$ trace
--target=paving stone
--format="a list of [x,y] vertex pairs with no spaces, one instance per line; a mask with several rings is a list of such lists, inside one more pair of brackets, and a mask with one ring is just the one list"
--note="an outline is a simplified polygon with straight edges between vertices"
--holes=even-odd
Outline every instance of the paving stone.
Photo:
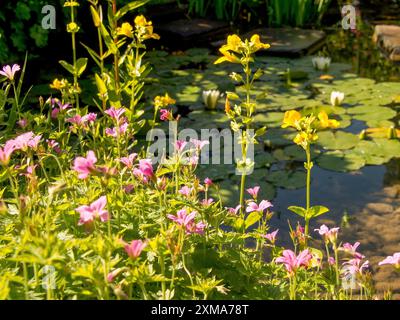
[[[258,54],[262,54],[278,56],[299,57],[307,54],[311,54],[319,49],[324,43],[326,36],[325,32],[317,30],[302,29],[294,28],[259,28],[242,35],[242,38],[249,38],[254,34],[259,34],[262,41],[270,44],[272,46],[267,50],[263,50]],[[212,46],[219,48],[226,40],[212,42]]]
[[373,37],[373,41],[377,43],[378,47],[382,50],[389,59],[396,62],[400,62],[400,26],[392,25],[375,25],[375,31]]

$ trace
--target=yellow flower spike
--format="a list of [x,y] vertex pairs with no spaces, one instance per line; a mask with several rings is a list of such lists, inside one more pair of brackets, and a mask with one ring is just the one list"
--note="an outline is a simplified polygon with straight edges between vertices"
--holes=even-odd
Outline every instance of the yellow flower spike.
[[131,38],[133,38],[133,27],[128,22],[124,22],[120,28],[117,28],[117,35],[122,35]]
[[138,15],[134,20],[135,26],[138,31],[138,37],[142,39],[143,40],[150,39],[150,38],[158,40],[161,39],[159,35],[155,33],[153,33],[153,28],[152,23],[151,21],[147,21],[145,17],[142,15]]
[[154,104],[156,108],[160,108],[162,107],[164,108],[168,106],[176,103],[176,100],[172,98],[167,93],[163,96],[156,96],[154,99]]
[[294,110],[289,110],[291,111],[286,111],[284,116],[283,123],[281,127],[284,128],[286,128],[290,126],[296,128],[296,124],[300,121],[301,117],[301,115],[298,111]]
[[255,48],[254,52],[255,52],[261,49],[266,49],[270,48],[270,45],[266,43],[262,43],[260,40],[260,36],[258,34],[254,34],[251,38],[250,41],[250,45]]
[[241,39],[238,35],[234,34],[233,35],[229,35],[227,38],[227,44],[222,47],[221,49],[234,51],[235,52],[239,52],[240,47],[244,44],[243,43]]
[[329,119],[327,114],[325,111],[321,111],[318,115],[319,122],[320,128],[324,129],[327,128],[335,128],[339,127],[340,123],[336,120],[333,119]]
[[301,132],[297,134],[295,138],[294,137],[293,142],[302,147],[305,149],[308,147],[306,146],[318,140],[318,135],[315,133],[308,133],[304,131],[301,131]]
[[50,84],[50,88],[58,90],[60,90],[66,87],[67,83],[67,81],[65,79],[59,80],[57,78],[53,80],[52,84]]

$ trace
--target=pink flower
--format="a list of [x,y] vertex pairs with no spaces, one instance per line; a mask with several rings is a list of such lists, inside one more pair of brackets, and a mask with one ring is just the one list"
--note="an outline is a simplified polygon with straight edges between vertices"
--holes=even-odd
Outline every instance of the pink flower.
[[78,173],[78,178],[81,179],[85,179],[92,172],[96,171],[95,163],[97,162],[97,159],[94,152],[90,150],[87,154],[86,158],[82,157],[77,157],[74,161],[73,169]]
[[70,118],[67,118],[65,121],[76,125],[79,126],[82,124],[83,124],[82,121],[82,117],[78,114]]
[[352,245],[349,243],[347,243],[343,244],[341,248],[338,249],[340,250],[350,254],[355,258],[359,259],[363,259],[365,256],[360,253],[356,251],[360,244],[361,243],[357,242],[353,245]]
[[328,260],[328,264],[331,265],[335,265],[336,262],[334,258],[333,257],[329,257]]
[[137,259],[140,255],[143,250],[147,245],[147,243],[140,240],[132,240],[130,244],[125,244],[124,248],[128,255],[131,259]]
[[13,81],[15,76],[16,72],[20,71],[20,67],[18,64],[14,64],[12,67],[9,65],[4,66],[2,70],[1,72],[0,70],[0,75],[2,75],[6,77],[11,81]]
[[35,136],[33,132],[27,132],[16,137],[13,141],[16,150],[20,150],[25,151],[29,148],[36,149],[41,138],[41,135]]
[[[51,113],[51,117],[54,119],[57,118],[58,115],[60,111],[63,111],[67,109],[72,107],[71,104],[62,104],[58,99],[54,99],[51,101],[53,108],[53,109]],[[56,102],[59,108],[55,107],[54,109],[54,102]]]
[[273,244],[274,244],[276,240],[276,236],[279,230],[279,229],[276,230],[270,233],[268,233],[264,235],[261,236],[265,238],[267,239]]
[[6,142],[4,148],[0,148],[0,163],[5,166],[7,166],[8,165],[12,154],[16,149],[15,145],[13,140],[10,140]]
[[171,120],[173,119],[173,115],[172,115],[171,111],[170,111],[166,109],[160,109],[160,120],[165,121]]
[[123,163],[126,167],[130,169],[132,168],[137,157],[137,153],[132,153],[127,157],[123,157],[119,159],[121,163]]
[[397,269],[399,269],[400,267],[400,252],[396,252],[398,253],[394,253],[393,256],[388,256],[383,260],[380,263],[379,261],[379,266],[387,264],[395,265],[393,266]]
[[192,188],[187,187],[189,186],[183,186],[179,191],[179,193],[186,197],[189,197],[194,189]]
[[246,191],[255,199],[257,199],[258,193],[260,189],[260,187],[258,186],[256,186],[252,188],[248,188]]
[[134,168],[133,170],[133,174],[137,177],[141,179],[141,180],[146,183],[154,176],[152,164],[150,159],[140,159],[139,162],[138,168]]
[[208,177],[204,179],[204,184],[208,187],[212,185],[213,183],[213,181],[209,178]]
[[82,121],[86,123],[93,123],[95,122],[97,118],[97,114],[95,113],[89,113],[87,114],[82,117]]
[[314,231],[316,231],[322,236],[323,236],[326,242],[336,243],[337,237],[338,232],[340,228],[337,228],[339,227],[329,229],[326,225],[323,224],[319,229],[314,229]]
[[105,132],[108,136],[117,137],[125,134],[127,130],[128,126],[128,124],[129,123],[125,122],[118,127],[110,128],[106,128]]
[[134,190],[134,186],[132,184],[128,184],[128,185],[123,186],[123,188],[125,192],[125,193],[129,194],[130,193]]
[[51,139],[47,139],[46,141],[48,145],[48,147],[52,148],[57,154],[60,154],[61,152],[61,150],[59,146],[58,142],[55,142],[57,141]]
[[182,152],[187,144],[187,142],[182,140],[177,140],[175,143],[175,148],[178,153]]
[[208,206],[209,206],[214,203],[214,199],[212,198],[208,198],[210,199],[203,199],[201,202],[202,205],[207,207]]
[[106,196],[103,196],[88,206],[86,205],[81,206],[76,209],[76,211],[80,213],[80,219],[78,223],[78,225],[87,224],[89,224],[93,222],[95,218],[100,218],[101,221],[104,222],[109,220],[109,215],[108,211],[104,209],[107,204],[107,200]]
[[209,141],[205,140],[203,141],[195,139],[190,139],[190,142],[194,145],[197,150],[201,150],[205,145],[209,145]]
[[118,123],[120,122],[120,118],[126,111],[126,109],[124,108],[119,108],[117,109],[113,107],[112,107],[108,109],[104,112],[108,115]]
[[187,234],[197,233],[198,234],[202,234],[204,231],[205,225],[203,222],[195,223],[194,219],[197,213],[196,211],[192,211],[189,215],[185,209],[182,209],[178,211],[176,216],[169,214],[167,216],[168,218],[176,223],[180,226],[184,227],[186,231]]
[[291,250],[284,250],[282,254],[282,257],[278,257],[276,260],[277,263],[282,263],[284,264],[286,269],[290,274],[294,274],[298,268],[302,267],[300,266],[308,267],[309,263],[312,258],[312,256],[309,251],[308,249],[304,249],[297,257],[294,252]]
[[369,262],[368,260],[363,263],[362,264],[362,259],[355,258],[343,263],[345,272],[343,273],[346,275],[351,274],[349,275],[354,275],[358,273],[361,274],[364,270],[369,268]]
[[226,208],[230,214],[232,214],[236,215],[239,211],[241,207],[242,206],[238,205],[234,208],[230,207]]
[[246,212],[248,212],[249,213],[254,211],[263,212],[267,209],[274,206],[270,202],[266,200],[262,200],[258,206],[257,203],[253,202],[251,202],[249,203],[247,209],[246,207]]
[[17,122],[18,124],[21,128],[25,128],[28,124],[28,120],[26,118],[22,118],[24,119],[21,119]]

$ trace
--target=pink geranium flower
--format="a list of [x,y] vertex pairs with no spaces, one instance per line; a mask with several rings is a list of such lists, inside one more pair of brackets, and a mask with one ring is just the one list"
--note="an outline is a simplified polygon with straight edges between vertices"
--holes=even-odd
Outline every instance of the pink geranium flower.
[[394,253],[393,256],[388,256],[383,260],[380,262],[379,263],[380,266],[383,265],[389,264],[394,266],[396,269],[400,269],[400,252],[396,252],[398,253]]
[[171,111],[170,111],[166,109],[160,109],[160,120],[165,121],[171,120],[173,119],[173,115],[172,115]]
[[203,199],[201,202],[202,206],[208,207],[209,206],[214,203],[214,199],[212,198],[208,198],[210,199]]
[[258,186],[256,186],[252,188],[248,188],[246,191],[255,199],[257,199],[258,193],[260,189],[260,187]]
[[107,210],[105,210],[105,206],[107,205],[107,200],[106,196],[102,196],[97,200],[88,206],[89,205],[83,205],[76,209],[76,211],[80,213],[80,219],[78,223],[78,225],[87,224],[91,224],[96,218],[100,218],[101,221],[104,222],[109,220],[109,214]]
[[12,140],[16,150],[20,150],[25,151],[29,148],[36,149],[41,138],[41,135],[39,135],[35,136],[33,132],[28,132],[18,136],[14,139]]
[[124,108],[116,108],[112,107],[108,109],[104,112],[108,115],[118,123],[120,122],[120,119],[122,115],[126,112],[126,109]]
[[93,172],[96,171],[95,163],[97,162],[97,159],[94,152],[90,150],[87,154],[86,158],[82,157],[77,157],[74,161],[73,169],[78,173],[78,177],[79,179],[83,179],[87,178],[88,175]]
[[268,233],[264,235],[261,236],[267,239],[273,244],[275,243],[277,234],[279,231],[279,229],[276,230],[270,233]]
[[16,148],[15,144],[13,140],[9,140],[5,143],[4,148],[0,148],[0,163],[5,166],[7,166],[8,165],[12,154],[16,149]]
[[349,243],[345,243],[338,249],[345,252],[351,255],[355,258],[359,259],[363,259],[365,256],[358,252],[357,251],[358,246],[359,248],[360,242],[356,242],[353,246]]
[[17,122],[18,124],[21,128],[25,128],[28,124],[28,120],[26,118],[22,118],[24,119],[21,119]]
[[282,263],[286,266],[285,267],[289,274],[294,274],[298,268],[302,267],[308,267],[309,265],[310,260],[312,259],[312,255],[310,253],[308,249],[306,249],[301,252],[300,252],[298,256],[291,250],[284,250],[281,257],[278,257],[276,260],[277,263]]
[[134,168],[133,170],[133,174],[144,182],[147,183],[154,175],[151,159],[140,159],[139,162],[138,168]]
[[0,75],[2,75],[6,77],[11,81],[13,81],[15,76],[16,72],[20,71],[21,68],[20,67],[18,64],[14,64],[12,67],[9,65],[4,66],[0,72]]
[[187,144],[187,142],[183,140],[177,140],[175,143],[175,148],[178,153],[182,152]]
[[147,245],[147,243],[142,241],[143,240],[132,240],[130,244],[125,244],[124,248],[128,255],[131,259],[137,259],[140,255],[143,250]]
[[344,268],[344,274],[347,275],[351,275],[362,274],[364,270],[369,268],[369,262],[368,260],[362,263],[362,259],[355,258],[343,263]]
[[120,162],[124,164],[127,168],[131,169],[133,167],[134,163],[137,158],[137,153],[133,153],[129,155],[127,156],[129,157],[124,157],[120,158]]
[[339,227],[329,229],[327,226],[323,224],[319,229],[314,229],[314,231],[318,232],[324,238],[326,242],[336,243],[337,237],[338,232],[340,228],[337,228]]
[[183,186],[179,191],[180,194],[186,197],[189,197],[194,189],[192,188],[187,187],[189,186]]
[[239,211],[241,207],[242,206],[238,205],[234,208],[232,207],[228,207],[226,208],[230,214],[232,214],[236,215]]
[[105,129],[105,133],[109,136],[116,137],[123,135],[126,133],[128,127],[128,123],[126,122],[125,122],[118,127],[108,128]]
[[205,226],[204,222],[195,223],[195,217],[197,213],[196,211],[192,211],[189,215],[185,209],[182,209],[178,211],[176,216],[170,214],[166,216],[168,217],[168,218],[176,223],[180,226],[184,227],[187,234],[197,233],[198,234],[203,234]]
[[266,200],[262,200],[258,206],[257,203],[253,202],[251,202],[249,203],[247,209],[246,207],[246,212],[250,213],[251,212],[256,211],[260,212],[264,212],[265,210],[270,208],[274,206],[270,202]]
[[190,142],[194,145],[197,150],[201,150],[204,146],[209,145],[209,141],[207,140],[203,140],[203,141],[196,139],[190,139]]
[[212,185],[213,183],[213,181],[209,178],[208,177],[204,179],[204,184],[208,187]]

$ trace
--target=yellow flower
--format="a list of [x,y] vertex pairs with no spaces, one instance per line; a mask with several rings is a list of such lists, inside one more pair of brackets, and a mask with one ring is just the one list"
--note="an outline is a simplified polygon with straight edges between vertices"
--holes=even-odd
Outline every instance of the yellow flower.
[[325,111],[321,111],[318,115],[319,123],[320,128],[324,129],[325,128],[337,128],[340,124],[337,120],[331,119],[329,119],[327,114]]
[[234,34],[233,35],[229,35],[227,38],[227,44],[222,46],[221,49],[223,49],[225,51],[229,50],[232,51],[239,53],[240,49],[240,48],[243,44],[242,40],[241,39],[238,35]]
[[76,33],[78,32],[80,28],[79,27],[75,22],[70,22],[72,23],[67,24],[67,32],[70,33]]
[[68,82],[64,79],[61,80],[61,81],[56,78],[56,79],[53,80],[52,84],[50,84],[50,88],[58,90],[61,90],[66,87],[66,86]]
[[135,18],[134,22],[137,30],[138,30],[138,36],[143,40],[149,39],[152,38],[157,40],[161,39],[159,35],[153,32],[153,28],[152,23],[151,21],[147,21],[146,18],[142,15],[140,15]]
[[297,134],[295,138],[292,140],[298,145],[299,145],[305,149],[306,149],[307,145],[312,143],[319,139],[316,133],[308,133],[304,131],[301,131],[301,132]]
[[281,127],[284,128],[291,126],[296,128],[298,123],[299,122],[301,118],[301,114],[297,111],[296,110],[292,110],[290,111],[286,111],[284,116],[283,123]]
[[236,63],[240,63],[240,59],[236,56],[228,51],[227,51],[222,48],[219,49],[219,50],[223,55],[223,56],[217,59],[214,63],[214,64],[218,64],[227,61],[227,62]]
[[154,104],[156,108],[164,107],[162,108],[164,108],[168,106],[176,103],[176,100],[172,98],[167,93],[163,96],[156,96],[154,99]]
[[122,24],[122,26],[117,29],[117,33],[118,35],[122,35],[131,38],[133,38],[133,27],[129,24],[131,23],[126,22]]
[[66,1],[63,6],[66,7],[72,7],[79,6],[79,3],[77,1],[73,1],[69,0],[70,1]]
[[138,15],[140,16],[137,16],[134,20],[135,25],[139,27],[145,27],[152,24],[152,22],[151,21],[147,22],[146,18],[142,15]]
[[262,43],[260,40],[260,36],[258,34],[254,34],[251,38],[250,40],[250,44],[254,49],[253,53],[261,49],[266,49],[270,48],[270,45],[265,43]]

